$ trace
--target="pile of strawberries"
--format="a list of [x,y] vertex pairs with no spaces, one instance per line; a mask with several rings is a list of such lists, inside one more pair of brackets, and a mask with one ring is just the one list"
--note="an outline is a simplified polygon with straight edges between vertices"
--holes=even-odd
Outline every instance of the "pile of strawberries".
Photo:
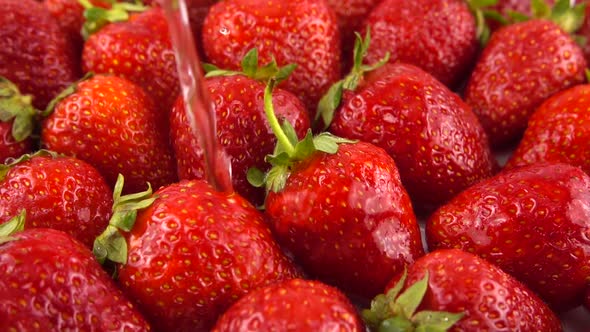
[[[207,151],[193,130],[181,93],[176,61],[161,0],[142,3],[111,0],[0,0],[0,163],[0,266],[0,331],[502,331],[589,331],[590,303],[590,85],[586,73],[590,57],[590,7],[584,1],[496,0],[187,0],[191,24],[206,73],[205,83],[216,120],[218,143],[229,160],[233,190],[220,190],[207,182]],[[586,316],[574,321],[563,319],[572,309]]]

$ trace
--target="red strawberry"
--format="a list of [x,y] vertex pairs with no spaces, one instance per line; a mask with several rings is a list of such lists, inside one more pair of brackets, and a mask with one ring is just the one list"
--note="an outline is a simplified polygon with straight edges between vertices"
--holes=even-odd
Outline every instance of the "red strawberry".
[[230,307],[218,320],[212,332],[228,332],[254,330],[261,331],[365,331],[364,327],[355,309],[348,299],[338,290],[316,281],[310,281],[298,279],[294,279],[262,288],[252,292],[242,298]]
[[160,108],[156,109],[152,101],[140,87],[125,79],[113,76],[97,75],[79,83],[64,93],[65,97],[58,101],[53,112],[43,121],[41,138],[43,147],[62,154],[74,156],[89,163],[101,172],[109,185],[114,186],[118,173],[123,174],[127,180],[126,193],[145,189],[147,181],[157,188],[176,181],[176,169],[166,130],[162,124],[165,114]]
[[317,103],[322,95],[340,76],[340,63],[341,55],[339,49],[340,39],[336,17],[332,10],[324,1],[308,0],[281,1],[253,0],[222,1],[211,7],[203,28],[203,40],[205,51],[209,61],[222,68],[238,69],[245,54],[253,48],[258,48],[262,62],[267,64],[274,56],[280,66],[293,63],[299,65],[292,75],[283,83],[282,87],[294,93],[302,99],[313,117]]
[[[115,22],[107,25],[90,35],[85,44],[82,57],[82,65],[85,72],[113,74],[127,79],[142,87],[154,100],[157,106],[164,112],[168,113],[180,91],[175,59],[169,35],[167,22],[162,9],[158,8],[152,8],[140,13],[133,14],[125,21]],[[113,4],[113,10],[123,10],[130,6],[135,10],[142,10],[146,8],[128,4]]]
[[0,312],[3,330],[8,331],[149,331],[150,327],[146,321],[125,297],[93,257],[89,249],[63,232],[50,229],[30,229],[0,239]]
[[455,86],[464,79],[475,60],[478,45],[476,29],[476,22],[466,2],[461,0],[417,0],[413,1],[399,0],[385,0],[375,7],[364,22],[365,26],[371,29],[372,39],[372,46],[369,50],[366,59],[368,63],[373,63],[384,57],[388,51],[391,55],[390,62],[402,62],[412,64],[423,69],[448,86]]
[[523,282],[556,309],[567,309],[581,304],[583,295],[590,279],[590,269],[588,265],[590,257],[590,177],[578,168],[563,164],[537,164],[505,172],[473,186],[439,209],[428,221],[426,230],[429,247],[433,250],[440,248],[459,248],[481,256]]
[[[209,331],[217,319],[233,302],[254,289],[298,276],[296,270],[274,241],[262,215],[244,199],[233,193],[215,192],[211,186],[201,180],[185,181],[162,188],[151,197],[151,190],[134,196],[132,201],[126,197],[116,198],[115,206],[131,207],[136,200],[138,206],[145,209],[138,212],[134,226],[130,226],[134,218],[113,218],[107,231],[97,239],[98,255],[122,263],[119,270],[119,282],[126,293],[137,302],[159,331]],[[105,252],[99,248],[109,248],[109,243],[116,244],[120,238],[124,249],[117,252]],[[125,229],[126,243],[122,238],[113,227]]]
[[485,128],[493,146],[501,146],[510,143],[523,133],[530,115],[545,99],[558,92],[584,81],[584,72],[586,65],[582,52],[570,36],[555,24],[547,20],[536,19],[507,26],[494,33],[478,62],[466,88],[465,96],[467,103],[471,105]]
[[33,150],[33,141],[31,137],[34,125],[34,119],[38,114],[38,110],[32,106],[32,96],[28,95],[21,95],[19,89],[16,85],[5,78],[0,76],[0,163],[4,163],[8,158],[16,158]]
[[84,41],[82,35],[82,29],[85,21],[84,14],[84,8],[81,3],[87,3],[87,5],[107,9],[111,7],[112,0],[42,0],[42,1],[47,9],[56,20],[56,21],[73,43],[77,52],[76,55],[80,56]]
[[41,3],[31,0],[0,0],[0,7],[3,13],[0,18],[0,76],[4,76],[18,86],[22,93],[34,95],[33,104],[36,108],[44,109],[51,100],[63,89],[80,77],[79,62],[75,55],[73,46],[55,20]]
[[576,86],[557,94],[545,101],[533,114],[530,119],[523,138],[508,163],[507,167],[511,168],[544,161],[568,163],[582,168],[590,176],[590,111],[590,84]]
[[83,161],[74,158],[61,156],[44,151],[31,155],[26,155],[11,165],[0,165],[0,223],[5,222],[24,209],[27,211],[27,227],[44,228],[51,228],[66,232],[91,249],[94,240],[105,228],[111,215],[112,200],[111,191],[98,171]]
[[[547,305],[525,286],[495,266],[476,256],[459,250],[438,250],[428,254],[417,260],[409,269],[407,274],[392,280],[386,291],[386,295],[379,296],[372,304],[372,309],[363,313],[371,327],[401,326],[406,328],[410,326],[422,326],[422,331],[512,331],[532,331],[555,332],[562,331],[560,321]],[[389,329],[388,331],[409,331],[410,329]],[[404,284],[406,291],[398,296]]]
[[290,125],[286,122],[281,127],[274,113],[271,92],[275,83],[271,81],[265,92],[265,99],[267,118],[279,142],[274,154],[266,158],[273,166],[266,175],[253,171],[248,172],[249,180],[255,185],[266,185],[268,192],[266,203],[266,215],[278,241],[293,254],[306,272],[330,284],[336,285],[346,291],[369,297],[374,296],[394,274],[400,271],[423,253],[419,230],[409,197],[402,186],[395,163],[383,150],[371,144],[362,142],[356,143],[324,133],[315,137],[309,132],[303,140],[299,141]]
[[[243,67],[244,73],[219,71],[210,72],[206,81],[217,119],[217,135],[219,143],[230,158],[233,183],[236,192],[257,206],[264,203],[264,191],[251,186],[247,179],[247,170],[253,167],[265,169],[265,156],[273,152],[277,140],[266,120],[264,110],[264,95],[265,85],[255,79],[257,75],[263,74],[264,68],[257,69],[257,50],[248,53],[256,65]],[[177,158],[179,178],[184,179],[204,179],[204,154],[193,133],[186,116],[184,102],[181,95],[172,111],[171,126],[171,136]],[[301,101],[294,95],[284,90],[277,89],[273,93],[277,114],[281,119],[293,124],[298,137],[304,137],[310,125],[307,111]],[[217,73],[230,76],[209,77]],[[279,74],[275,64],[270,64],[275,66],[274,74]],[[245,63],[249,62],[248,54]]]
[[456,95],[426,72],[414,66],[399,63],[387,65],[369,74],[355,92],[350,91],[344,95],[341,108],[335,113],[330,131],[339,136],[373,143],[387,151],[396,161],[403,182],[418,209],[427,210],[440,205],[471,185],[492,175],[496,165],[488,144],[486,134],[470,108]]

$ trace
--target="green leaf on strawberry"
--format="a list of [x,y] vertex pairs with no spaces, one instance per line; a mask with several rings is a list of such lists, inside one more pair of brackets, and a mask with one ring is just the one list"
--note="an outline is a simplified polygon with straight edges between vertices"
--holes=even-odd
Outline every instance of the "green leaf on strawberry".
[[34,153],[28,154],[23,154],[18,158],[0,165],[0,180],[3,180],[10,169],[16,165],[29,160],[34,157],[39,156],[46,156],[56,158],[60,155],[56,152],[44,149],[40,149]]
[[322,133],[314,137],[310,129],[302,140],[298,139],[296,132],[292,125],[287,120],[280,124],[275,114],[272,99],[272,92],[277,82],[275,79],[271,79],[266,87],[264,95],[265,112],[271,127],[277,138],[278,142],[273,154],[266,157],[266,161],[273,166],[266,174],[257,169],[250,169],[247,175],[248,181],[254,186],[259,187],[266,186],[267,191],[277,192],[283,189],[289,176],[290,170],[296,162],[302,161],[308,158],[317,151],[333,154],[337,152],[339,144],[352,143],[357,141],[337,137],[328,133]]
[[5,240],[15,233],[25,230],[24,229],[26,218],[26,210],[22,209],[20,213],[5,223],[0,224],[0,244],[4,243],[3,238]]
[[371,37],[370,32],[370,28],[367,28],[364,40],[359,33],[355,33],[356,37],[353,56],[354,60],[353,67],[350,73],[343,79],[333,84],[325,95],[320,100],[318,104],[315,121],[318,126],[320,118],[324,125],[323,129],[327,129],[333,119],[334,113],[341,103],[343,94],[345,89],[355,91],[366,73],[373,71],[385,65],[389,60],[391,54],[388,53],[376,63],[369,65],[364,65],[363,61],[369,49]]
[[273,58],[270,62],[263,66],[259,65],[258,49],[253,47],[244,57],[241,63],[242,71],[238,71],[221,69],[212,64],[203,64],[203,67],[206,73],[205,77],[231,76],[236,75],[244,75],[250,78],[260,81],[267,81],[270,79],[274,79],[278,84],[286,79],[287,79],[296,68],[297,64],[291,64],[281,67],[278,66],[277,61]]
[[130,16],[130,13],[142,12],[150,9],[140,3],[116,2],[112,3],[111,8],[106,9],[98,6],[94,6],[89,0],[77,0],[85,8],[84,15],[85,20],[81,33],[85,40],[92,34],[98,31],[103,27],[108,24],[116,22],[123,22],[128,20]]
[[156,197],[152,197],[152,189],[149,183],[146,191],[128,195],[122,195],[124,180],[123,176],[119,174],[113,193],[113,214],[105,231],[95,240],[94,245],[93,252],[98,261],[102,264],[107,260],[118,263],[126,264],[127,258],[127,243],[121,231],[128,232],[133,228],[137,215],[137,211],[147,208],[155,201]]
[[394,287],[385,294],[380,294],[372,301],[370,309],[363,310],[362,315],[368,327],[373,331],[439,331],[443,332],[448,330],[464,316],[464,313],[437,312],[428,310],[416,312],[422,301],[426,293],[428,286],[429,275],[427,271],[423,278],[410,286],[402,293],[400,293],[407,279],[407,270],[404,270],[403,274]]
[[32,134],[34,126],[34,119],[39,112],[32,104],[32,95],[22,95],[16,85],[4,77],[0,76],[0,121],[5,122],[13,121],[11,132],[14,139],[18,142],[20,142],[24,140]]

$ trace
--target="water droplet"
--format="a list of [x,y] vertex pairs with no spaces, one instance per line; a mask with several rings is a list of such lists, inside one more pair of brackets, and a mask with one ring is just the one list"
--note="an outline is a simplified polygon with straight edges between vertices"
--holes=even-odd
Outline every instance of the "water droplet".
[[219,31],[221,34],[226,36],[230,34],[230,30],[229,29],[225,27],[221,27],[221,29]]

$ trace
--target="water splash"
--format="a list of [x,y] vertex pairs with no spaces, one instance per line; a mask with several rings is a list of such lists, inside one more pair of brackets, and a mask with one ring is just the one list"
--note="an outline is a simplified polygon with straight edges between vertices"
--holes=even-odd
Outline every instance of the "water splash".
[[212,103],[204,81],[199,59],[190,27],[185,0],[163,0],[162,5],[168,22],[171,40],[175,52],[178,74],[185,105],[186,116],[193,134],[203,148],[205,161],[205,172],[208,182],[219,191],[232,191],[230,162],[227,156],[219,145],[216,134],[216,121]]

